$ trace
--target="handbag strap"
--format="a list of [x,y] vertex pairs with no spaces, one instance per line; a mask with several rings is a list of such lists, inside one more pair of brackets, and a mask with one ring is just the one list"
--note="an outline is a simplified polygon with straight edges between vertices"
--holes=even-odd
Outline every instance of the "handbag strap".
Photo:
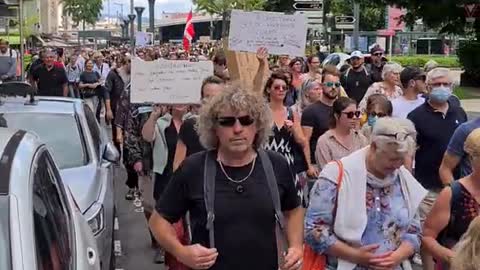
[[335,222],[337,212],[338,200],[339,192],[343,182],[343,178],[344,172],[343,164],[340,160],[336,160],[335,163],[338,165],[339,171],[337,178],[336,195],[334,203],[333,218],[333,224],[334,226]]

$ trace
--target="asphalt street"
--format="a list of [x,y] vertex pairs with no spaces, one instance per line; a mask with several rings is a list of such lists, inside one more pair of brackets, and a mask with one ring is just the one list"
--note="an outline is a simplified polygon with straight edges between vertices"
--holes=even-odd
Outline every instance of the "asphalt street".
[[[164,265],[153,264],[154,251],[150,246],[150,239],[146,221],[142,212],[138,212],[138,208],[134,206],[133,201],[129,201],[125,200],[125,195],[127,188],[125,184],[126,174],[122,166],[118,166],[116,173],[115,189],[117,217],[115,235],[116,267],[117,270],[134,270],[138,269],[147,270],[165,270]],[[480,116],[480,112],[468,112],[469,119],[474,119]],[[420,266],[414,266],[414,270],[420,270]]]

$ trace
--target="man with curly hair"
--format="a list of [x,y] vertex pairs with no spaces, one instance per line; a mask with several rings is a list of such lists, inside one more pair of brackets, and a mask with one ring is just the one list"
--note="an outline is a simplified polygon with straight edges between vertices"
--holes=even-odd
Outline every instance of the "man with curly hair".
[[[303,217],[300,207],[300,200],[295,189],[293,175],[285,158],[278,153],[261,150],[271,131],[272,119],[268,105],[254,93],[233,87],[217,95],[209,102],[202,107],[198,121],[198,133],[202,144],[208,150],[191,155],[182,164],[176,172],[159,201],[150,221],[150,226],[154,235],[161,245],[184,264],[193,269],[236,270],[275,270],[279,268],[287,270],[301,269],[302,263],[303,229]],[[189,210],[192,227],[192,241],[190,245],[184,245],[177,239],[172,225],[185,215]],[[214,204],[209,204],[209,195],[214,197]],[[210,190],[207,186],[213,181],[214,185]],[[286,241],[275,242],[278,237]]]

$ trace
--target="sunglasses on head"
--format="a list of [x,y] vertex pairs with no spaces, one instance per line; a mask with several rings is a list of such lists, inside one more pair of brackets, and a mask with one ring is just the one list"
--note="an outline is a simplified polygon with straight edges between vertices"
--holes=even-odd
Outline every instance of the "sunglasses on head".
[[360,111],[357,111],[353,112],[343,112],[341,113],[346,115],[348,119],[353,119],[355,115],[356,118],[359,118],[361,116],[361,112]]
[[217,119],[217,123],[221,126],[226,127],[230,127],[234,126],[237,120],[238,120],[241,125],[244,126],[248,126],[252,125],[255,121],[251,116],[247,115],[248,116],[234,117],[218,117]]
[[371,112],[369,115],[369,116],[374,117],[382,118],[387,116],[387,114],[379,112],[378,113],[376,112]]
[[339,82],[326,82],[322,84],[327,87],[333,87],[337,88],[341,86],[341,83]]

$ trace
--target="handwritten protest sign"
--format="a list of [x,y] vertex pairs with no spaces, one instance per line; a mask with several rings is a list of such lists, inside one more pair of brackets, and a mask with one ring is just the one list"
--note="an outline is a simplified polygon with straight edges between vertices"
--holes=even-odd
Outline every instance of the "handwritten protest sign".
[[149,103],[172,104],[199,104],[201,97],[200,91],[203,80],[207,77],[213,75],[213,64],[209,61],[194,62],[186,61],[174,61],[168,60],[146,61],[136,58],[132,59],[131,78],[131,103]]
[[305,16],[301,14],[291,15],[286,15],[282,13],[266,12],[246,12],[237,10],[233,10],[231,14],[230,30],[229,35],[229,49],[235,51],[256,52],[259,47],[266,47],[270,54],[282,55],[282,54],[294,56],[304,56],[306,43],[307,29],[307,21]]

